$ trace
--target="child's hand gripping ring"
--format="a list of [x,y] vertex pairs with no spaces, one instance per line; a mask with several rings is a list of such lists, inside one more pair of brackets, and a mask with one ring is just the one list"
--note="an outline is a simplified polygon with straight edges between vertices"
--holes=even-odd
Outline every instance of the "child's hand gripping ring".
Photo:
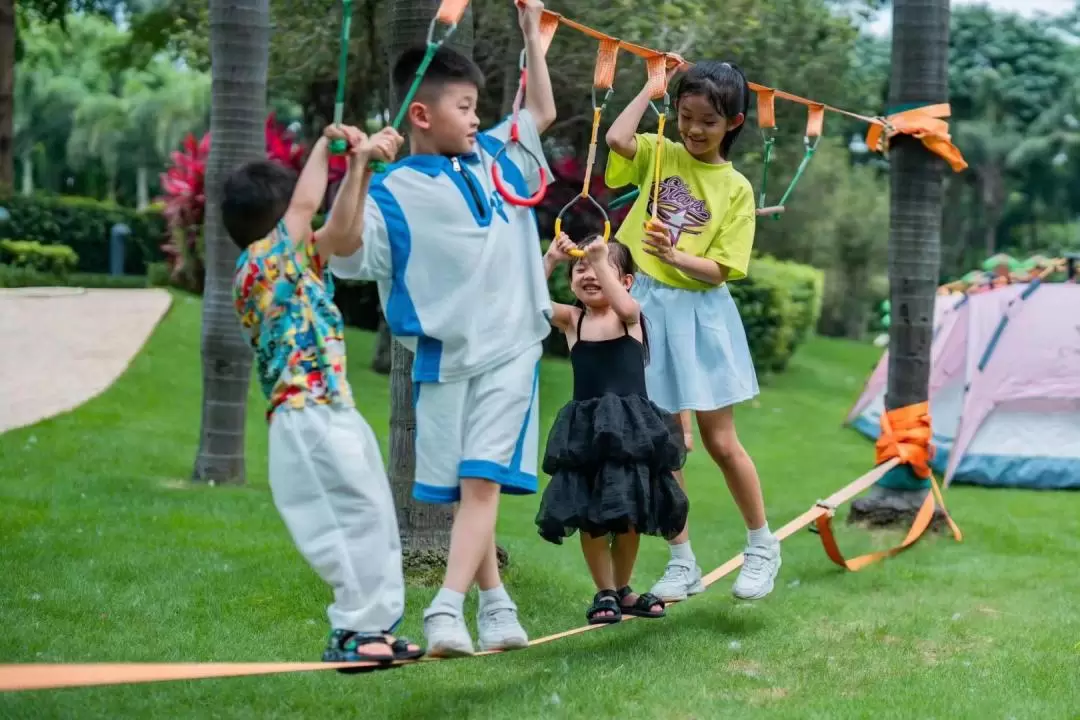
[[[572,199],[561,209],[556,218],[554,226],[554,234],[556,238],[562,233],[562,216],[567,210],[580,200],[587,199],[599,212],[603,218],[604,222],[604,226],[602,238],[602,242],[608,242],[611,230],[611,223],[606,211],[594,198],[589,195],[581,195],[579,194]],[[580,258],[585,256],[584,250],[578,248],[574,248],[568,252],[572,257],[576,257]]]

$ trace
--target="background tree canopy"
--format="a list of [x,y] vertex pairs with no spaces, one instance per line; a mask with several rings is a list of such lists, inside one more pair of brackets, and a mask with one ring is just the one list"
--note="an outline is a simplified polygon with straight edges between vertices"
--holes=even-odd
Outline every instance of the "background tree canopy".
[[[18,50],[13,99],[14,141],[10,158],[16,192],[76,195],[143,208],[162,193],[158,179],[189,132],[200,138],[208,128],[209,86],[208,6],[201,0],[82,1],[36,0],[16,7]],[[1077,54],[1078,14],[1028,19],[977,6],[953,7],[949,77],[953,135],[972,167],[946,180],[941,279],[956,278],[994,252],[1055,254],[1078,246],[1076,218],[1080,210],[1080,59]],[[697,58],[723,58],[739,63],[753,80],[866,114],[884,113],[890,62],[889,41],[866,32],[867,19],[885,3],[875,0],[730,0],[719,13],[705,0],[674,0],[653,6],[622,0],[590,4],[551,0],[550,8],[617,36]],[[761,221],[756,244],[758,252],[823,268],[827,287],[819,331],[860,336],[874,323],[873,309],[886,295],[884,248],[887,241],[887,159],[866,153],[859,141],[866,129],[860,122],[829,114],[822,146],[780,220]],[[283,129],[291,125],[300,140],[313,137],[332,115],[341,7],[337,0],[311,0],[298,12],[294,2],[271,0],[269,103]],[[572,193],[579,178],[591,120],[590,89],[597,44],[581,34],[561,28],[548,55],[558,81],[559,118],[547,142],[562,180],[555,198]],[[355,5],[347,90],[348,117],[374,128],[386,122],[388,2],[362,0]],[[512,6],[504,0],[473,0],[474,56],[487,78],[482,105],[484,123],[495,122],[507,110],[516,88],[520,38]],[[777,105],[778,134],[770,180],[771,194],[783,189],[803,154],[804,108],[782,101]],[[645,82],[644,63],[623,52],[607,121]],[[756,185],[760,180],[762,146],[753,115],[736,148],[735,162]],[[549,221],[550,209],[541,208],[541,223]]]

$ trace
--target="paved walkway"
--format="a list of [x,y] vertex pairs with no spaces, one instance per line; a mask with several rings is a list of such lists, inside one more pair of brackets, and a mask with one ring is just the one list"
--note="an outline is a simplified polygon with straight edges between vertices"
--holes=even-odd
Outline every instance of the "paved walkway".
[[0,434],[72,410],[104,391],[124,372],[172,303],[170,293],[159,289],[117,289],[87,290],[76,288],[28,288],[24,289],[0,289]]

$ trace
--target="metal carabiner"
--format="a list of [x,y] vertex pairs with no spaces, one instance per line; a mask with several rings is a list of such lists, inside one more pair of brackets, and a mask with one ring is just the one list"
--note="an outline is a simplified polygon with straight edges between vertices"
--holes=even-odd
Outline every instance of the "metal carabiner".
[[445,34],[439,39],[435,41],[435,29],[439,19],[435,16],[430,22],[427,34],[427,44],[438,47],[442,46],[445,42],[456,30],[458,25],[455,23],[448,25]]
[[663,111],[661,112],[656,106],[654,100],[650,99],[649,104],[658,117],[662,116],[666,116],[670,109],[670,95],[666,90],[663,99]]
[[602,111],[605,109],[608,102],[613,94],[613,86],[607,89],[603,99],[598,105],[597,100],[597,95],[596,91],[597,89],[594,85],[591,89],[591,93],[592,109]]

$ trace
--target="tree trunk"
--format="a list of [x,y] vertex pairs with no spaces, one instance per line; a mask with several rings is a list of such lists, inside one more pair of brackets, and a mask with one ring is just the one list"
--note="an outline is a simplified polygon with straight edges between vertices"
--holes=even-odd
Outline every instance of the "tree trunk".
[[28,153],[23,156],[21,162],[22,166],[21,195],[28,197],[33,194],[34,186],[34,178],[33,174],[34,170],[32,155]]
[[243,337],[233,306],[232,281],[235,263],[239,253],[222,224],[220,209],[222,187],[227,174],[244,162],[265,158],[264,126],[269,50],[269,0],[210,0],[210,38],[212,65],[211,148],[207,166],[206,186],[205,261],[206,271],[202,330],[203,402],[200,444],[193,475],[196,481],[242,484],[245,480],[244,446],[246,411],[251,371],[251,353]]
[[149,196],[149,174],[148,169],[143,165],[139,165],[137,169],[136,179],[137,183],[137,209],[140,211],[144,210],[150,205]]
[[[943,161],[925,149],[919,140],[899,135],[890,150],[890,237],[888,254],[891,312],[888,378],[885,408],[893,410],[927,401],[933,316],[940,257]],[[890,106],[897,109],[946,102],[949,23],[949,0],[893,0],[892,75],[890,85]],[[928,491],[929,483],[916,477],[908,466],[901,466],[886,475],[868,495],[853,503],[849,521],[867,521],[875,525],[909,524]]]
[[[391,352],[391,409],[389,477],[394,493],[403,545],[406,569],[414,581],[437,583],[441,581],[448,548],[452,516],[449,507],[419,502],[413,499],[411,493],[415,470],[415,417],[413,404],[411,374],[414,356],[398,342],[393,341]],[[429,26],[439,4],[438,0],[395,0],[388,13],[387,42],[386,49],[391,66],[402,51],[411,46],[425,42]],[[470,7],[447,44],[471,57],[474,38],[472,11]],[[391,117],[395,116],[401,99],[390,86]]]
[[861,340],[866,334],[868,327],[869,306],[867,288],[869,284],[870,266],[863,264],[845,267],[844,276],[845,291],[841,303],[841,320],[843,337],[855,340]]
[[392,350],[393,340],[390,334],[388,325],[383,314],[380,311],[377,335],[377,341],[371,364],[371,369],[375,372],[382,375],[389,375],[392,370]]
[[14,183],[14,91],[15,69],[15,41],[16,37],[14,0],[0,0],[0,194],[13,189]]

